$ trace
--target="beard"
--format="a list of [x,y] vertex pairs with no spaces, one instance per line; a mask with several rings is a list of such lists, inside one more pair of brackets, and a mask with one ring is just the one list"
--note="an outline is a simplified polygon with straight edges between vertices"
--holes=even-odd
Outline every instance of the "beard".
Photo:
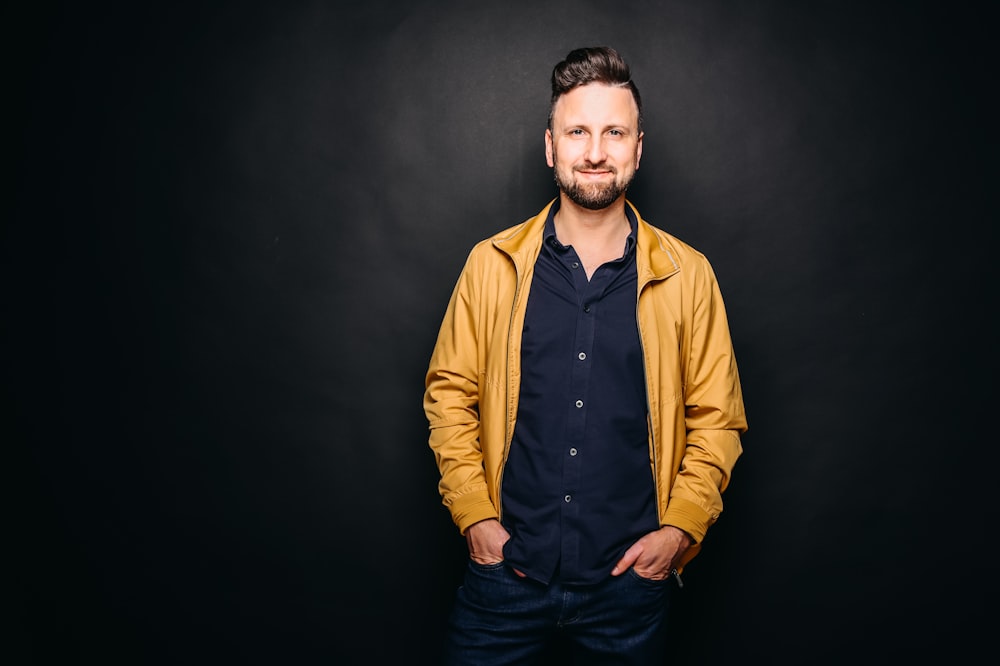
[[626,192],[635,175],[634,170],[624,178],[619,178],[619,173],[616,168],[603,165],[594,165],[585,161],[579,168],[590,169],[600,166],[607,169],[613,174],[614,178],[611,183],[598,183],[582,184],[574,180],[572,170],[566,179],[561,175],[558,167],[553,169],[555,182],[561,191],[574,203],[589,210],[601,210],[608,207]]

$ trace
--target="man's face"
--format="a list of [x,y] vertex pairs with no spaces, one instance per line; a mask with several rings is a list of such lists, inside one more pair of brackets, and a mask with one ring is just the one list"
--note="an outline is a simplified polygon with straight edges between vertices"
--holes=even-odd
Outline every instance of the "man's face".
[[554,169],[556,184],[573,202],[587,209],[598,210],[608,207],[626,191],[638,168],[642,149],[642,136],[638,130],[638,110],[631,93],[628,89],[599,84],[591,84],[575,88],[558,99],[553,110],[551,129],[546,130],[545,139],[547,164]]

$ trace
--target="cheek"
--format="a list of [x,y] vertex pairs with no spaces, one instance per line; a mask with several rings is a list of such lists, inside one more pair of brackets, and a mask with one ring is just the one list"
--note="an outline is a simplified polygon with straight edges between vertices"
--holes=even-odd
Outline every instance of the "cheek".
[[571,168],[574,166],[587,161],[588,157],[585,148],[575,143],[570,142],[563,144],[562,148],[556,156],[556,162],[563,165],[567,168]]
[[633,168],[637,168],[639,162],[640,154],[636,148],[630,148],[629,149],[623,150],[618,157],[620,164],[626,164]]

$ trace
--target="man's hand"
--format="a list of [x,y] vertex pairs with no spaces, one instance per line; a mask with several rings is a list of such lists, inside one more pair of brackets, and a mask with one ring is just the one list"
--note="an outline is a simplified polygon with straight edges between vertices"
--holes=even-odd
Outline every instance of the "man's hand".
[[510,535],[497,519],[487,519],[474,524],[467,529],[465,534],[469,552],[471,559],[477,563],[487,565],[502,562],[504,559],[502,547],[510,539]]
[[667,525],[656,531],[645,535],[633,544],[625,553],[611,572],[613,576],[618,576],[633,566],[638,575],[653,580],[662,580],[669,576],[675,564],[692,544],[692,540],[688,534],[678,528]]
[[[497,519],[487,519],[474,524],[467,529],[465,534],[470,557],[475,562],[482,565],[498,564],[504,561],[503,548],[504,544],[510,539],[510,535]],[[523,573],[513,568],[517,575],[524,577]]]

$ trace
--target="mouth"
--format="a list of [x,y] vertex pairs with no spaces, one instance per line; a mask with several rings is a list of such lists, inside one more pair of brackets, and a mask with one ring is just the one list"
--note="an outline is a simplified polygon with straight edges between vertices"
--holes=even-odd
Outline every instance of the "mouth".
[[584,177],[590,179],[598,179],[608,175],[615,176],[615,170],[608,168],[601,169],[591,168],[575,168],[576,173],[580,174]]

